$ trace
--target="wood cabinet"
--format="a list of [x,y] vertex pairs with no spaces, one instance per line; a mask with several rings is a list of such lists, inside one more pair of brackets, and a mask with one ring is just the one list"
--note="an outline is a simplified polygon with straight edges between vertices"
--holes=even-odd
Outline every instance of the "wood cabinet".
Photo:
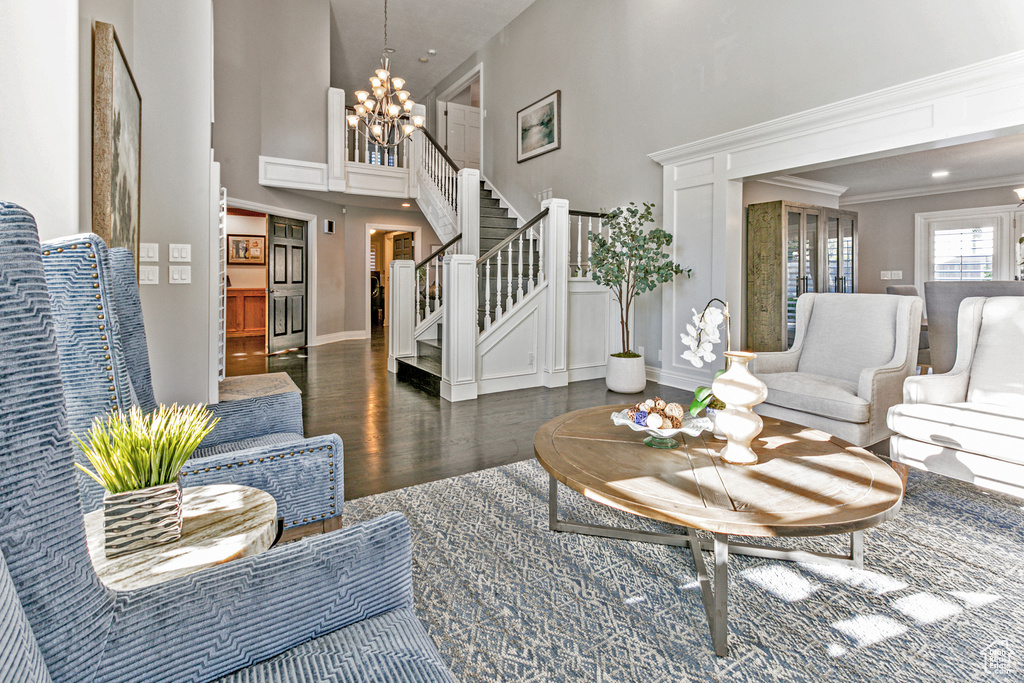
[[779,351],[788,349],[794,341],[796,300],[799,295],[808,292],[857,292],[857,214],[853,212],[781,201],[748,205],[747,210],[747,346],[753,351]]
[[266,332],[266,290],[262,288],[227,288],[226,333],[228,337],[255,336],[264,336]]

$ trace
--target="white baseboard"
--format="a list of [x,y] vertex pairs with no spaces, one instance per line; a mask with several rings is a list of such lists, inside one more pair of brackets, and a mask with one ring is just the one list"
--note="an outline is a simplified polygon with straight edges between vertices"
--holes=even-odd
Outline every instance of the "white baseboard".
[[568,369],[568,381],[571,383],[579,381],[583,381],[602,378],[606,376],[607,364],[603,364],[588,367],[572,368]]
[[370,335],[369,330],[357,330],[355,331],[346,331],[330,334],[316,336],[312,344],[314,346],[342,341],[352,340],[369,339]]
[[694,391],[698,386],[702,386],[702,382],[683,375],[652,366],[646,366],[646,375],[648,380],[660,384],[689,391]]

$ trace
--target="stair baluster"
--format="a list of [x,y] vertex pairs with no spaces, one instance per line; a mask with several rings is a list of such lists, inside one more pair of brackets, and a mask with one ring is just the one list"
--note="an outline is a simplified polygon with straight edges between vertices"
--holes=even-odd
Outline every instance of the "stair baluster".
[[[582,216],[576,216],[577,230],[576,257],[576,277],[582,277]],[[572,216],[570,216],[570,223],[571,225]]]
[[433,304],[431,311],[436,311],[440,306],[440,297],[439,297],[441,285],[441,279],[439,271],[439,266],[436,259],[432,259],[432,262],[434,274],[434,281]]
[[545,235],[546,217],[539,222],[538,236],[540,248],[538,254],[539,259],[538,270],[538,276],[537,280],[539,285],[546,280],[544,266],[544,253]]
[[517,301],[522,301],[524,296],[523,281],[523,237],[521,234],[518,239],[518,280]]
[[497,254],[497,277],[495,317],[495,322],[500,321],[504,312],[502,306],[501,291],[502,293],[502,254],[500,249]]
[[534,264],[533,260],[534,248],[534,232],[532,228],[526,232],[529,236],[529,246],[528,250],[529,258],[528,283],[528,291],[530,292],[534,291],[536,284],[534,280]]
[[514,277],[513,276],[513,259],[512,244],[510,241],[508,245],[507,274],[508,278],[507,288],[506,311],[511,311],[514,305],[513,295],[512,294]]
[[489,259],[485,263],[485,280],[484,325],[484,331],[489,330],[491,326],[491,298],[490,281],[491,263]]

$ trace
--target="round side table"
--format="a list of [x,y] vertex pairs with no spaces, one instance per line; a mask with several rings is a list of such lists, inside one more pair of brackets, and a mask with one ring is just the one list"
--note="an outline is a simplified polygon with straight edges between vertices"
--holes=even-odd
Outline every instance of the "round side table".
[[107,558],[104,549],[103,509],[85,514],[85,524],[90,558],[101,581],[109,588],[120,591],[134,590],[165,582],[231,560],[260,553],[271,547],[277,535],[277,513],[275,499],[264,491],[237,485],[208,485],[182,489],[182,536],[174,542],[155,546],[112,558]]

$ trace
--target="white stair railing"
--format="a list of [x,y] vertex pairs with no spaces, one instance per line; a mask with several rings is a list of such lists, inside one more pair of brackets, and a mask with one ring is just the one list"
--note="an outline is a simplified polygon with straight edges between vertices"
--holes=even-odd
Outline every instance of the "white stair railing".
[[457,165],[434,139],[427,130],[421,129],[422,135],[416,135],[420,146],[419,161],[422,172],[421,176],[425,176],[433,185],[447,204],[453,215],[458,216],[458,179],[459,169]]
[[[545,281],[544,263],[549,209],[544,209],[533,218],[477,260],[477,273],[483,284],[482,318],[477,322],[481,332],[485,332],[509,314],[514,307]],[[535,253],[537,258],[535,270]]]
[[603,220],[606,214],[584,211],[569,210],[570,238],[570,277],[584,278],[589,276],[591,271],[590,258],[592,251],[592,245],[590,239],[592,233],[607,237],[607,229]]
[[436,250],[416,265],[416,290],[415,319],[417,328],[439,310],[443,304],[444,289],[443,284],[444,256],[450,254],[460,254],[462,235],[460,234]]

